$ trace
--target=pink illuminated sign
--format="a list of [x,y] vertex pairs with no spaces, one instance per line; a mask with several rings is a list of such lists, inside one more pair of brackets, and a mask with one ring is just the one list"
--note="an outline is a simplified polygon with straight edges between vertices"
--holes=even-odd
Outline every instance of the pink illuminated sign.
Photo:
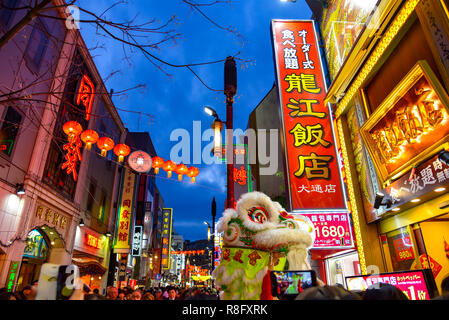
[[358,290],[365,291],[368,287],[377,283],[385,283],[393,285],[400,289],[411,300],[429,300],[432,298],[429,291],[423,271],[406,271],[408,272],[403,272],[379,274],[379,275],[348,277],[346,279],[348,290]]
[[345,248],[353,248],[353,238],[348,213],[301,213],[301,215],[308,217],[315,227],[315,240],[313,246],[314,249]]

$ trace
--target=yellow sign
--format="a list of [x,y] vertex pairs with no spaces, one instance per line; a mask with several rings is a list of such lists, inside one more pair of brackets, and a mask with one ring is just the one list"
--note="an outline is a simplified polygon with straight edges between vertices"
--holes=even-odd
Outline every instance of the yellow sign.
[[133,222],[134,194],[136,182],[136,175],[127,168],[126,167],[122,179],[122,185],[118,213],[115,238],[114,241],[114,252],[119,253],[125,253],[129,252],[131,244],[130,243],[131,235],[130,235]]

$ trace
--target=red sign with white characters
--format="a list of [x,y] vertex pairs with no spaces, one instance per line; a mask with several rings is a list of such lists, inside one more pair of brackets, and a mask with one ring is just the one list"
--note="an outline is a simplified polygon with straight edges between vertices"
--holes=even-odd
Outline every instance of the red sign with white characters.
[[395,248],[397,261],[401,261],[414,259],[414,255],[410,237],[408,235],[401,238],[394,240],[394,246]]
[[352,230],[350,225],[348,213],[301,213],[301,215],[309,218],[313,224],[315,229],[315,240],[312,248],[317,249],[342,248],[353,248],[353,241]]
[[412,271],[408,272],[388,273],[370,276],[364,275],[366,276],[347,277],[346,280],[348,290],[366,290],[368,287],[377,283],[387,283],[395,286],[401,290],[411,300],[430,300],[428,288],[422,271]]
[[275,58],[277,69],[277,83],[279,92],[283,133],[284,148],[289,189],[291,211],[317,209],[346,209],[334,139],[331,115],[329,106],[324,103],[327,88],[323,77],[320,54],[315,31],[313,21],[283,20],[272,20],[272,29]]

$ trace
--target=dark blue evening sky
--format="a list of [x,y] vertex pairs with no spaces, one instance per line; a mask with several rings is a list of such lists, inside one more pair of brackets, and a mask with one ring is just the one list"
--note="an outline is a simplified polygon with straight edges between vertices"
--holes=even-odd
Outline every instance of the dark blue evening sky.
[[[137,16],[136,22],[145,22],[156,17],[162,24],[174,14],[178,19],[177,31],[182,34],[182,40],[176,45],[172,43],[162,45],[160,51],[151,51],[155,55],[175,64],[197,63],[224,59],[241,51],[238,57],[250,61],[245,65],[237,59],[238,88],[234,106],[234,127],[245,130],[251,112],[271,88],[275,80],[270,32],[270,19],[310,19],[311,13],[305,2],[300,0],[294,3],[277,0],[233,0],[231,4],[218,4],[202,9],[221,26],[233,26],[244,38],[243,45],[234,35],[219,29],[179,0],[130,0],[107,13],[105,17],[117,21],[125,21]],[[203,105],[209,105],[216,109],[223,121],[226,117],[225,96],[207,89],[187,69],[163,67],[173,77],[169,78],[138,52],[131,55],[132,66],[125,60],[121,44],[97,35],[92,27],[82,25],[81,31],[88,48],[104,45],[91,52],[100,73],[104,79],[112,72],[120,70],[105,82],[108,89],[114,88],[115,92],[141,84],[146,84],[146,89],[128,92],[127,96],[113,99],[117,108],[148,113],[155,118],[150,124],[148,118],[134,113],[119,111],[125,126],[131,131],[149,131],[158,155],[165,159],[169,158],[171,148],[177,143],[170,141],[170,133],[177,128],[183,128],[192,133],[193,121],[201,121],[202,130],[210,128],[212,119],[203,112]],[[226,194],[226,166],[199,164],[200,173],[195,184],[191,184],[188,177],[179,183],[174,173],[172,179],[167,179],[164,170],[157,176],[156,183],[164,198],[165,206],[173,208],[175,230],[188,240],[204,239],[207,235],[207,227],[203,224],[204,220],[211,221],[210,208],[213,195],[217,201],[217,221],[223,211]],[[223,75],[224,63],[220,63],[193,68],[209,86],[215,89],[223,89]],[[114,2],[110,0],[81,0],[80,5],[96,13],[101,13]],[[214,2],[205,0],[198,2],[209,3]],[[210,142],[202,142],[203,147]],[[86,18],[81,12],[81,19]]]

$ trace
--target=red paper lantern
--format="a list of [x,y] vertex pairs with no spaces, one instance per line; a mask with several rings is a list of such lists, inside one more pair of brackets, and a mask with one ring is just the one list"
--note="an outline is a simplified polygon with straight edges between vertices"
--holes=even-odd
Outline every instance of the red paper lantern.
[[85,131],[81,133],[81,139],[85,144],[87,149],[89,150],[91,149],[91,145],[97,142],[99,137],[96,131],[92,130],[88,129],[90,130],[85,130]]
[[130,151],[130,147],[125,144],[117,144],[114,148],[114,152],[118,157],[118,161],[121,162],[122,162],[125,156],[129,155]]
[[152,166],[155,170],[155,174],[158,174],[159,172],[159,168],[161,168],[164,164],[164,160],[161,158],[157,156],[156,156],[152,158],[153,163]]
[[69,137],[72,136],[78,136],[83,130],[82,126],[77,122],[75,121],[67,121],[63,126],[63,130]]
[[102,137],[97,141],[97,145],[98,147],[101,151],[101,156],[105,157],[107,153],[107,152],[113,149],[115,144],[113,140],[107,137]]
[[192,183],[195,183],[195,178],[199,173],[199,169],[195,167],[191,167],[188,169],[187,176],[189,176],[191,179]]
[[163,168],[167,173],[167,177],[170,178],[172,173],[176,168],[177,167],[175,163],[173,161],[169,160],[163,164]]
[[188,172],[187,166],[183,164],[179,164],[179,166],[178,164],[176,168],[176,172],[178,175],[178,180],[180,181],[182,180],[182,176]]

